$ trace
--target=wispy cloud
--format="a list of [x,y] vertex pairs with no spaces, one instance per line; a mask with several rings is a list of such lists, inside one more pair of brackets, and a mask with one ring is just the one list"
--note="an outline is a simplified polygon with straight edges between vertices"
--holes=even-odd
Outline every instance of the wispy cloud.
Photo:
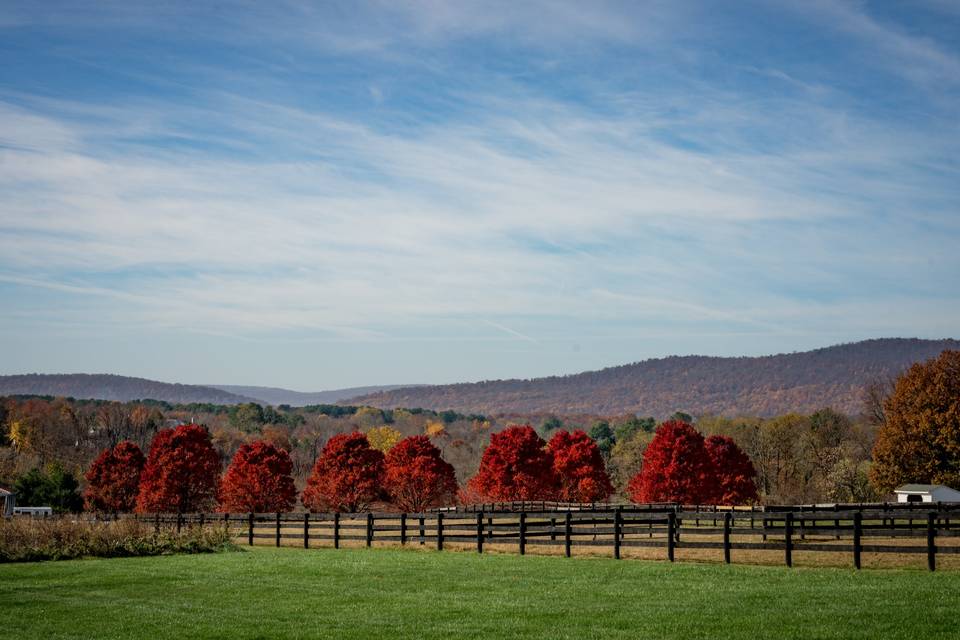
[[[373,22],[328,14],[309,5],[291,5],[296,18],[262,19],[242,11],[225,19],[243,30],[209,24],[211,42],[249,45],[240,57],[176,55],[168,67],[112,64],[84,33],[143,32],[168,44],[189,15],[175,12],[160,19],[143,6],[108,7],[102,23],[70,12],[43,19],[24,9],[2,23],[14,34],[21,23],[79,36],[49,53],[61,62],[74,54],[85,71],[106,84],[102,92],[87,93],[67,85],[45,92],[26,78],[0,76],[0,285],[9,312],[0,317],[10,336],[25,330],[24,305],[46,323],[83,327],[98,312],[115,332],[188,332],[253,340],[315,340],[387,344],[412,340],[484,341],[476,321],[542,357],[538,371],[563,361],[549,346],[613,336],[688,336],[727,335],[731,351],[750,347],[739,335],[851,335],[872,332],[934,334],[957,330],[942,315],[957,306],[949,284],[960,271],[953,244],[960,227],[956,125],[943,101],[957,105],[950,91],[929,99],[911,95],[910,119],[870,106],[855,84],[836,83],[837,69],[808,71],[791,59],[718,59],[710,47],[734,36],[705,26],[695,6],[531,4],[500,12],[475,4],[390,3],[365,13]],[[804,8],[811,20],[826,20],[924,71],[909,83],[951,74],[957,52],[883,24],[857,8]],[[691,47],[689,35],[664,28],[685,22],[711,46]],[[269,48],[261,46],[291,24],[290,40]],[[607,354],[575,363],[595,366],[615,356]],[[136,60],[146,55],[137,45],[122,44]],[[371,381],[357,368],[347,383]],[[585,60],[610,73],[587,73]]]

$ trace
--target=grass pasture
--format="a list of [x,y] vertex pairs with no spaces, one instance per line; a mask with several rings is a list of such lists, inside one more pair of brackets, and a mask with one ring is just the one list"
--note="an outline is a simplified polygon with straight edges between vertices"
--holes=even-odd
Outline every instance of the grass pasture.
[[564,558],[502,554],[439,553],[428,549],[299,549],[258,547],[239,553],[13,564],[0,566],[0,592],[5,614],[0,636],[28,640],[34,638],[376,638],[720,638],[956,638],[960,600],[960,573],[902,569],[857,572],[851,569],[777,567],[632,561],[582,557]]

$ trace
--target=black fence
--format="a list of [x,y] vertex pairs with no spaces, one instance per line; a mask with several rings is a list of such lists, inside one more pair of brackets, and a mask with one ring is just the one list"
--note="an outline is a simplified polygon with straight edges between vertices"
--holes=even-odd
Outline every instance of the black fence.
[[960,504],[890,504],[733,508],[672,505],[583,505],[530,502],[489,504],[423,513],[401,513],[139,514],[132,516],[157,528],[222,525],[249,545],[324,546],[391,544],[432,546],[441,551],[445,545],[469,546],[482,554],[486,545],[508,546],[522,555],[532,546],[560,547],[569,558],[574,547],[607,547],[614,558],[620,559],[622,550],[633,547],[660,548],[665,558],[674,562],[677,549],[713,549],[728,564],[734,551],[778,551],[787,566],[793,566],[794,553],[805,551],[848,554],[854,567],[861,568],[863,554],[925,554],[928,568],[935,571],[938,554],[960,554]]

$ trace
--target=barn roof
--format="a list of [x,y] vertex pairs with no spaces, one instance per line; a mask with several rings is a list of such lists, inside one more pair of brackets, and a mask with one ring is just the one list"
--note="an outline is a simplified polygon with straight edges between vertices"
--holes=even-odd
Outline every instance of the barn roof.
[[944,485],[936,484],[906,484],[895,489],[895,492],[905,492],[928,493],[938,489],[950,489]]

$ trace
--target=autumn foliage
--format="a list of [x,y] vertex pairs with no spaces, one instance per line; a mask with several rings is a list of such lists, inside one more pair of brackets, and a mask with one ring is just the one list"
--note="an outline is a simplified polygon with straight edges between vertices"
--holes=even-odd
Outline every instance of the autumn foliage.
[[711,435],[704,443],[714,465],[718,483],[715,499],[718,504],[729,505],[744,505],[756,503],[759,499],[755,481],[756,471],[750,459],[735,442],[731,437],[719,435]]
[[301,498],[305,507],[314,512],[332,511],[345,512],[357,512],[365,509],[380,496],[384,478],[384,456],[382,452],[371,447],[365,435],[359,431],[347,434],[338,434],[329,439],[316,462]]
[[111,449],[105,449],[94,461],[85,475],[87,486],[84,492],[85,508],[90,511],[112,513],[131,512],[135,509],[140,483],[140,479],[146,460],[140,448],[134,442],[122,441]]
[[553,469],[553,459],[543,440],[530,425],[515,425],[491,436],[490,443],[484,451],[477,474],[470,481],[470,489],[491,501],[552,499],[556,495],[558,481]]
[[283,449],[271,443],[263,441],[257,441],[252,443],[242,445],[235,455],[221,483],[220,502],[222,511],[247,512],[280,512],[289,511],[296,504],[296,489],[291,475],[292,463],[289,454]]
[[718,482],[713,462],[707,450],[703,436],[687,423],[674,420],[662,424],[657,430],[651,442],[644,453],[642,470],[629,482],[628,489],[632,501],[639,503],[662,502],[675,502],[689,504],[707,504],[715,501]]
[[873,451],[874,463],[870,472],[871,480],[879,490],[888,492],[905,483],[934,483],[960,488],[960,351],[945,350],[937,358],[914,365],[897,380],[893,391],[883,404],[884,423],[880,428]]
[[549,442],[548,449],[553,459],[553,469],[559,483],[559,487],[556,496],[559,500],[571,502],[586,502],[605,501],[613,492],[613,487],[605,469],[602,453],[594,440],[582,430],[576,430],[571,433],[561,429],[555,433]]
[[453,502],[457,489],[454,467],[442,459],[440,450],[432,444],[428,435],[407,437],[391,448],[385,458],[385,468],[384,485],[392,503],[403,512],[419,512],[431,507],[444,505]]
[[198,512],[210,509],[215,505],[221,464],[219,457],[211,442],[210,435],[205,428],[195,424],[188,424],[159,431],[153,439],[148,457],[141,477],[136,509],[141,512]]
[[386,454],[394,446],[403,438],[402,434],[396,429],[385,425],[383,426],[375,427],[368,430],[366,434],[370,446]]

